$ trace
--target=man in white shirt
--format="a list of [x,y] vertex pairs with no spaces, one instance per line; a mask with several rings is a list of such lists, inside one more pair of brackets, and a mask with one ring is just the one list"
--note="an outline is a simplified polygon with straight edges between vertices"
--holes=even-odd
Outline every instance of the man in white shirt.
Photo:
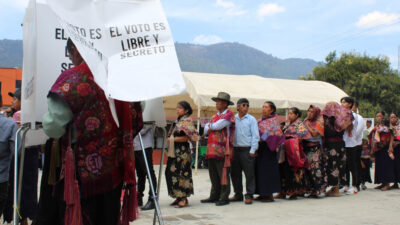
[[358,109],[358,103],[353,98],[349,97],[343,97],[341,101],[342,106],[348,109],[353,111],[352,113],[354,118],[353,123],[353,127],[350,133],[347,129],[343,135],[343,139],[345,143],[346,159],[347,188],[350,184],[350,172],[352,176],[352,185],[353,187],[349,189],[345,188],[346,192],[352,194],[356,194],[360,189],[360,182],[361,160],[362,142],[363,132],[365,128],[364,120],[362,116],[356,113]]

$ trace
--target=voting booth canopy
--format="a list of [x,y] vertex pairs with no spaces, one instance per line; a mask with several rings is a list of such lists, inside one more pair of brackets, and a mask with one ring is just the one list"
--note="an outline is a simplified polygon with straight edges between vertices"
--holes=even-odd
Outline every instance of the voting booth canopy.
[[198,106],[200,106],[201,112],[200,117],[210,117],[216,112],[215,103],[211,98],[216,96],[219,91],[230,93],[231,99],[235,104],[231,108],[236,110],[236,103],[239,98],[247,98],[250,103],[249,113],[257,118],[261,117],[262,104],[266,101],[273,101],[278,109],[286,109],[292,107],[296,107],[302,110],[307,110],[311,104],[323,108],[327,102],[333,101],[339,102],[341,98],[348,95],[343,90],[327,82],[266,78],[255,75],[238,75],[216,74],[205,73],[183,72],[183,76],[186,86],[186,94],[179,95],[163,98],[166,113],[167,117],[171,117],[176,116],[176,106],[178,102],[184,100],[189,102],[192,106],[194,112],[198,111]]

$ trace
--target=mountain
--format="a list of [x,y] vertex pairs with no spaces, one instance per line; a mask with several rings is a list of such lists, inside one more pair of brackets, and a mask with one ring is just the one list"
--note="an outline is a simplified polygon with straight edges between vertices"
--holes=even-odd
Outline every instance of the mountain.
[[22,55],[23,57],[22,50],[22,41],[20,40],[13,40],[3,39],[5,40],[0,40],[0,67],[15,67],[22,68]]
[[[196,45],[192,44],[176,43],[176,49],[180,65],[183,71],[194,72],[231,74],[249,74],[258,75],[266,77],[296,79],[301,75],[311,73],[313,68],[320,64],[314,60],[306,59],[293,58],[287,59],[280,59],[256,49],[239,43],[222,43],[204,46],[205,45]],[[22,67],[22,40],[6,40],[0,40],[0,67]]]

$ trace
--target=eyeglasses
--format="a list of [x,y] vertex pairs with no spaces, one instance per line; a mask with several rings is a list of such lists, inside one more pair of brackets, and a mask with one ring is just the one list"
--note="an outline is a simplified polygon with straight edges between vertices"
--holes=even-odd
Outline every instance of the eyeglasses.
[[241,104],[242,107],[249,107],[249,104]]

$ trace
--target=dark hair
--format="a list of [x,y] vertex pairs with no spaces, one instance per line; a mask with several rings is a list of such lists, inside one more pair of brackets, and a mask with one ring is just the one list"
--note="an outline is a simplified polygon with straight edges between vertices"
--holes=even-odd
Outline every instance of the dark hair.
[[299,117],[301,117],[302,114],[300,110],[296,107],[293,107],[288,110],[290,110]]
[[72,52],[72,48],[76,46],[75,45],[70,38],[68,38],[66,46],[68,53],[71,53]]
[[394,114],[397,118],[398,117],[398,113],[394,112],[391,112],[390,115]]
[[368,123],[371,123],[372,125],[372,121],[370,120],[365,121]]
[[243,103],[248,103],[249,105],[249,100],[245,98],[242,98],[237,101],[237,106],[241,105]]
[[377,111],[375,115],[378,115],[376,114],[381,113],[384,117],[386,113],[384,112],[386,111],[378,111],[378,113]]
[[354,100],[354,105],[357,109],[359,105],[359,102],[356,100]]
[[387,117],[383,117],[381,123],[384,125],[389,127],[390,125],[390,121]]
[[193,112],[192,108],[188,102],[186,101],[182,101],[178,102],[178,106],[179,104],[182,108],[183,107],[184,110],[188,110],[189,111],[185,114],[188,116],[190,116]]
[[348,103],[350,103],[351,107],[350,105],[350,110],[352,108],[355,103],[355,102],[354,98],[350,97],[343,97],[340,101],[340,102],[344,101]]
[[276,112],[276,108],[275,104],[271,101],[265,101],[264,105],[265,103],[268,104],[273,111],[274,114]]

